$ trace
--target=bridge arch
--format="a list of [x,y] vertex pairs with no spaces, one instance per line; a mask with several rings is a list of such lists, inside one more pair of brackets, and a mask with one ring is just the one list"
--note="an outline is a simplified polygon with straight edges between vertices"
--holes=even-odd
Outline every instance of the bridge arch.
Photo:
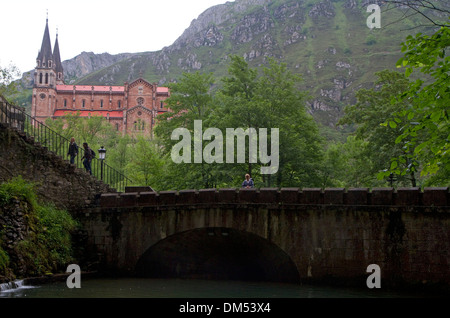
[[249,281],[262,281],[300,283],[300,276],[295,264],[286,252],[272,242],[253,233],[236,229],[223,227],[207,227],[192,229],[177,233],[157,242],[146,250],[136,264],[135,272],[138,277],[159,278],[185,278],[208,279],[219,279]]

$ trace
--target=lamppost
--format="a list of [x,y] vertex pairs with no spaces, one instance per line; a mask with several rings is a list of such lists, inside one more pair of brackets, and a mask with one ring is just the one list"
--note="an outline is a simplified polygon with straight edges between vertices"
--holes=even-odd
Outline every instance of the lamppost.
[[105,159],[106,155],[106,148],[105,150],[103,146],[101,146],[101,147],[98,151],[99,155],[99,159],[101,162],[101,179],[103,182],[103,163]]
[[397,179],[394,175],[395,174],[391,173],[390,174],[388,178],[388,182],[389,182],[391,187],[393,186],[393,182],[398,180]]

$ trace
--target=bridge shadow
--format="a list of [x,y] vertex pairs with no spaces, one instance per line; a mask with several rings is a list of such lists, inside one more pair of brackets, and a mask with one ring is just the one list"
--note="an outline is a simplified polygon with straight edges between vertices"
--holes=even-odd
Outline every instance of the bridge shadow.
[[275,244],[257,235],[251,233],[229,228],[199,228],[175,234],[164,239],[149,248],[138,261],[135,270],[136,276],[151,278],[179,278],[256,281],[284,282],[295,283],[300,282],[300,276],[294,263],[288,255]]

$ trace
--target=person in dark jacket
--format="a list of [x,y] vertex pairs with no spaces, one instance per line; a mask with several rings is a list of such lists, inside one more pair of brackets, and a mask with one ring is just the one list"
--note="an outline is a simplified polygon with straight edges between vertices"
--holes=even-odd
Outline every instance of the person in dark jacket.
[[242,186],[244,188],[252,188],[254,187],[254,183],[252,179],[251,179],[249,174],[246,174],[245,176],[245,180],[243,181]]
[[67,155],[70,156],[70,163],[73,164],[74,164],[75,160],[75,158],[78,154],[78,147],[75,141],[75,139],[73,136],[70,141],[69,147]]
[[81,159],[83,160],[83,164],[87,172],[89,172],[90,175],[92,175],[91,166],[91,162],[93,157],[92,150],[91,150],[86,142],[84,142],[83,145],[84,150],[84,154],[82,158]]

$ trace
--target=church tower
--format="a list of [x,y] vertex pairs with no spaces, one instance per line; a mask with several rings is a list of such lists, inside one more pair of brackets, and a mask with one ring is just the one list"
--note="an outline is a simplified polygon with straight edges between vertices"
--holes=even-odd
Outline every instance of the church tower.
[[43,122],[47,118],[52,116],[55,110],[56,98],[56,85],[64,83],[63,76],[63,70],[60,57],[58,38],[56,38],[54,51],[52,53],[48,24],[48,19],[47,17],[41,48],[37,56],[34,76],[34,80],[31,115],[38,120]]
[[56,76],[56,85],[64,85],[64,80],[63,67],[61,62],[59,46],[58,39],[58,33],[57,33],[54,47],[53,56],[54,64],[54,68]]

